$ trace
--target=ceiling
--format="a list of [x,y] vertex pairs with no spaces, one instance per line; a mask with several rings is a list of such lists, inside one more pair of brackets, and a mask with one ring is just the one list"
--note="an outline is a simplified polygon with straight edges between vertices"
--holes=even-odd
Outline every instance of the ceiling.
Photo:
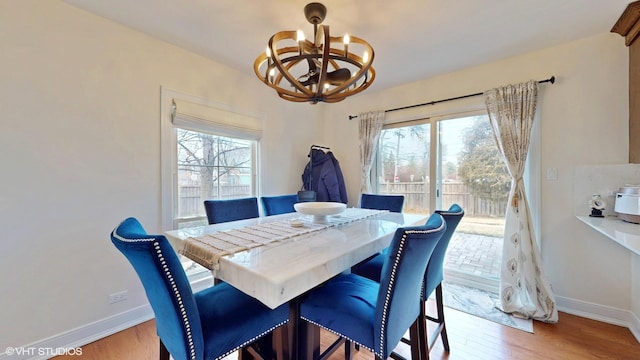
[[[347,33],[367,40],[375,50],[374,67],[376,71],[376,79],[369,91],[380,90],[406,83],[498,60],[609,31],[631,0],[405,0],[394,2],[386,0],[323,0],[328,12],[323,24],[329,25],[332,37]],[[278,31],[302,29],[309,36],[314,30],[303,15],[303,8],[310,1],[302,0],[108,0],[63,0],[67,3],[194,52],[253,76],[253,61],[265,48],[269,38]]]

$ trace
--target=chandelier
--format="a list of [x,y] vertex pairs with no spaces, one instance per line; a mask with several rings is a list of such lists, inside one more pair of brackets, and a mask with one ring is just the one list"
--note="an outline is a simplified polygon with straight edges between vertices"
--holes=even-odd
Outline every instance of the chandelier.
[[275,34],[270,38],[265,52],[258,56],[254,63],[254,70],[259,79],[271,88],[275,89],[280,97],[286,100],[296,102],[310,102],[314,104],[318,102],[334,103],[364,90],[370,86],[375,77],[375,69],[371,66],[374,56],[373,48],[365,41],[349,34],[339,37],[330,36],[328,25],[320,25],[326,16],[326,7],[319,3],[310,3],[304,7],[305,18],[313,25],[314,33],[312,41],[307,39],[302,31],[282,31]]

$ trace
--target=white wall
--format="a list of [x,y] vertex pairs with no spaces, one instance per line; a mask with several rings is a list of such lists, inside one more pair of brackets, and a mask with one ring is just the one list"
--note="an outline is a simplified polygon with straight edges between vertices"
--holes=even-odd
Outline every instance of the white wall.
[[631,286],[631,291],[632,295],[631,300],[632,306],[631,311],[636,316],[634,320],[636,324],[636,338],[640,337],[640,256],[634,255],[632,261],[632,273],[636,275],[633,278],[633,282]]
[[[327,109],[326,132],[338,154],[358,153],[358,120],[348,121],[348,115],[366,111],[388,109],[479,92],[498,86],[530,80],[541,80],[555,74],[556,84],[541,84],[538,108],[541,136],[539,153],[541,194],[533,194],[541,199],[541,247],[547,274],[557,295],[562,299],[631,311],[631,256],[628,251],[619,247],[579,222],[574,216],[573,197],[573,168],[578,165],[599,164],[619,164],[628,162],[628,54],[623,38],[615,34],[607,33],[563,45],[405,85],[383,92],[365,93]],[[467,109],[482,106],[482,96],[466,100],[389,113],[395,120]],[[344,169],[352,202],[356,202],[359,185],[358,159],[343,157]],[[547,168],[557,168],[558,181],[547,181],[544,177]],[[633,310],[638,314],[638,295],[634,294]]]
[[[365,93],[337,104],[325,105],[292,104],[281,100],[258,81],[206,59],[57,1],[21,0],[0,3],[0,112],[3,118],[0,136],[0,162],[4,169],[0,200],[4,236],[0,244],[0,349],[32,343],[134,309],[146,303],[142,289],[130,266],[108,241],[108,234],[123,217],[137,216],[151,232],[160,230],[160,86],[165,87],[265,116],[265,129],[261,149],[263,194],[274,194],[297,191],[309,144],[318,143],[332,147],[345,174],[352,206],[357,202],[359,185],[357,123],[346,116],[364,111],[402,106],[482,91],[495,86],[556,75],[556,85],[541,85],[540,108],[542,143],[540,154],[542,168],[558,168],[558,181],[541,180],[542,220],[542,251],[549,276],[558,296],[640,312],[636,284],[631,284],[629,273],[638,262],[573,218],[572,168],[578,165],[620,163],[627,161],[627,53],[621,36],[607,34],[380,92]],[[449,111],[455,104],[394,114],[399,117]],[[130,300],[109,306],[108,294],[128,288]],[[605,146],[594,146],[602,137]]]
[[[164,86],[264,116],[264,133],[260,154],[263,168],[262,191],[274,194],[297,191],[310,144],[319,141],[322,128],[307,104],[293,104],[282,101],[254,77],[246,76],[209,60],[57,1],[0,1],[0,113],[3,119],[0,135],[0,162],[3,168],[0,192],[0,211],[3,235],[0,247],[0,349],[28,344],[135,308],[147,302],[139,282],[125,258],[110,244],[109,233],[124,217],[137,216],[151,233],[160,230],[160,87]],[[108,305],[108,294],[129,289],[129,301]]]

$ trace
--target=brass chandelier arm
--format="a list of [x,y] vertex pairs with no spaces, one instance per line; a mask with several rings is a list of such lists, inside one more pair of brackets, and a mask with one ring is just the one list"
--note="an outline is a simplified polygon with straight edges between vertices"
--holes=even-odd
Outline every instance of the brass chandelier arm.
[[[352,75],[351,80],[325,93],[325,97],[330,97],[345,90],[346,89],[357,82],[362,76],[369,76],[363,84],[355,89],[350,91],[349,96],[359,93],[369,87],[375,78],[375,71],[372,66],[372,64],[374,57],[374,50],[367,42],[355,36],[351,36],[351,43],[357,43],[365,47],[369,54],[369,60],[365,63],[363,58],[352,53],[347,53],[347,59],[358,64],[358,65],[362,64],[357,73]],[[335,37],[336,42],[341,42],[340,37]],[[336,49],[336,53],[340,53],[340,51]]]
[[[324,89],[324,85],[327,80],[327,75],[328,61],[322,61],[322,65],[320,71],[320,75],[318,83],[316,85],[316,99],[322,99]],[[329,27],[328,25],[322,25],[322,48],[323,50],[322,55],[323,59],[329,59],[329,53],[331,49]],[[314,44],[317,48],[321,45],[316,43]],[[317,34],[314,34],[314,37],[317,41]],[[311,101],[315,104],[319,100],[314,100],[316,101]]]
[[[302,102],[308,101],[307,96],[313,96],[313,92],[311,92],[298,81],[291,76],[287,79],[293,87],[296,82],[299,89],[303,89],[303,93],[288,90],[279,86],[279,85],[287,73],[288,75],[288,70],[297,63],[307,58],[302,58],[297,61],[288,61],[296,57],[287,58],[286,65],[285,62],[281,61],[283,68],[287,70],[286,72],[279,72],[270,79],[269,71],[273,67],[277,68],[276,64],[271,67],[267,67],[265,76],[260,70],[260,65],[268,60],[266,54],[264,53],[254,62],[254,71],[260,80],[270,87],[276,90],[280,96],[288,100],[299,97],[304,97]],[[291,49],[295,49],[297,52],[297,48],[286,48],[280,50]],[[285,97],[281,95],[289,95]]]
[[[282,49],[277,49],[275,46],[278,42],[289,39],[296,40],[297,33],[293,31],[285,31],[274,34],[269,41],[269,46],[272,54],[277,55],[271,58],[275,60],[273,65],[277,68],[280,74],[294,87],[299,91],[309,96],[313,96],[313,92],[305,87],[295,78],[291,74],[288,70],[296,63],[292,63],[285,71],[282,60],[279,55],[289,53],[293,49],[298,50],[294,47],[289,47]],[[308,40],[305,40],[302,45],[303,48],[312,44],[307,44]],[[279,85],[280,81],[276,81],[273,85]],[[290,92],[292,96],[296,96],[296,92]],[[291,58],[295,60],[295,57]],[[287,90],[280,88],[281,89],[287,91]],[[301,61],[302,59],[296,61]]]

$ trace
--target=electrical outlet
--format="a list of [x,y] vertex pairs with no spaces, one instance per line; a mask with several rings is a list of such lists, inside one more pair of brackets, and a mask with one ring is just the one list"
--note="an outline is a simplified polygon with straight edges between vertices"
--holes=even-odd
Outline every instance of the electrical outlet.
[[128,298],[128,292],[127,290],[116,293],[110,294],[109,297],[109,303],[111,304],[127,300]]

